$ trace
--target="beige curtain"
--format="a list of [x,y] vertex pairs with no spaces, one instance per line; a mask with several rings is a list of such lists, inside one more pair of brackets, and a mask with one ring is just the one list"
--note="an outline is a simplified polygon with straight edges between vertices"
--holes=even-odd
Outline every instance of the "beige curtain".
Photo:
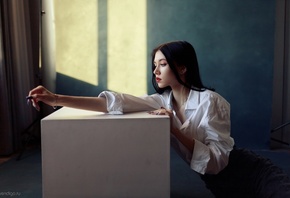
[[25,97],[30,89],[40,83],[39,80],[39,46],[40,8],[41,0],[0,0],[0,7],[1,16],[0,25],[1,28],[0,33],[0,88],[0,124],[1,128],[0,135],[0,155],[8,155],[22,148],[22,144],[30,125],[40,118],[38,117],[42,116],[29,106],[26,103]]

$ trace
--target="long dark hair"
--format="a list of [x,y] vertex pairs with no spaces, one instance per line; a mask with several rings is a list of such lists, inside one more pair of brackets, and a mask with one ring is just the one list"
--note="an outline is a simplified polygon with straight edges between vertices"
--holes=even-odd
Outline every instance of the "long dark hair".
[[[171,90],[171,87],[159,88],[157,83],[155,74],[153,72],[155,68],[154,61],[156,52],[160,50],[164,55],[171,69],[175,75],[179,83],[190,89],[199,91],[203,91],[207,89],[213,89],[205,87],[202,82],[200,76],[198,63],[195,50],[191,44],[185,41],[174,41],[172,42],[164,43],[155,48],[152,53],[152,82],[153,86],[157,93],[162,93],[166,90]],[[186,68],[185,78],[185,82],[182,81],[179,75],[177,68],[181,66]]]

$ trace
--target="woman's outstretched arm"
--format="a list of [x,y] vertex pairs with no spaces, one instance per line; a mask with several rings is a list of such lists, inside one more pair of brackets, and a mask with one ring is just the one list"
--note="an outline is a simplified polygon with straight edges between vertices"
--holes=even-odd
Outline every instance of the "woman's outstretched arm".
[[48,105],[53,106],[64,106],[68,107],[94,111],[107,112],[107,103],[105,98],[101,97],[94,97],[72,96],[56,94],[55,94],[51,92],[44,87],[42,86],[38,86],[30,91],[28,95],[32,97],[31,101],[33,106],[39,111],[40,109],[39,103],[40,101]]

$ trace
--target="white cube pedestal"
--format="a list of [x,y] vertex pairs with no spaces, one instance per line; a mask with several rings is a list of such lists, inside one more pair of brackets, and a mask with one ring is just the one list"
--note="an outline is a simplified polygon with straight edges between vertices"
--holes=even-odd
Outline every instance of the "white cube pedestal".
[[43,198],[83,198],[90,197],[94,198],[117,197],[136,198],[140,197],[149,198],[153,197],[160,198],[166,198],[170,197],[170,121],[168,116],[154,116],[144,112],[119,115],[110,115],[97,112],[67,108],[63,108],[45,117],[41,122],[42,155]]

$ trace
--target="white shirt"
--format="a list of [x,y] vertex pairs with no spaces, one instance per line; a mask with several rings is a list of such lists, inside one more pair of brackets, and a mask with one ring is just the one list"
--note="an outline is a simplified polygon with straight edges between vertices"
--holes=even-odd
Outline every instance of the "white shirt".
[[[225,99],[215,92],[208,90],[201,92],[191,90],[186,103],[185,108],[186,121],[182,124],[174,112],[173,124],[186,136],[195,140],[194,148],[192,153],[171,134],[171,144],[181,156],[190,166],[195,171],[202,174],[216,174],[226,167],[228,163],[229,154],[233,147],[235,141],[230,136],[230,104]],[[162,108],[161,107],[173,110],[172,99],[172,92],[167,91],[162,94],[157,94],[141,97],[136,97],[131,95],[106,91],[104,91],[98,96],[107,98],[107,109],[110,114],[120,114],[128,112],[145,111],[149,111]]]

